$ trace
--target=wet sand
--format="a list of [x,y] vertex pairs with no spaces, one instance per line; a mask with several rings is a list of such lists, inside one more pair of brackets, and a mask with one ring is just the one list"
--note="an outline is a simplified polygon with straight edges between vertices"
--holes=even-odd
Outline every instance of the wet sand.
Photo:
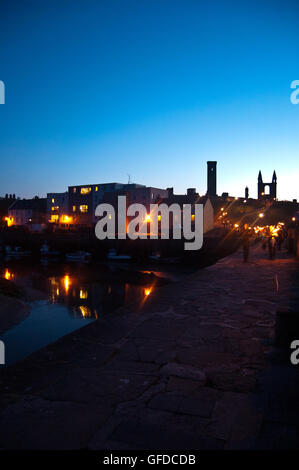
[[22,321],[29,315],[30,311],[30,307],[28,303],[22,300],[12,297],[0,294],[0,334],[2,334],[6,331],[12,328],[18,324]]
[[16,283],[11,281],[1,280],[0,307],[0,334],[1,334],[14,327],[27,318],[30,313],[30,302],[37,300],[47,299],[47,297],[44,293],[38,290],[34,289],[29,285],[25,283]]

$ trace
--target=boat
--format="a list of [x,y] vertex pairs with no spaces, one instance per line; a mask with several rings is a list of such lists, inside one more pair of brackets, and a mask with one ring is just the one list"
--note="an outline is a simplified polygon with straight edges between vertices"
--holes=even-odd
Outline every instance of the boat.
[[78,252],[68,253],[66,255],[66,259],[70,261],[87,261],[91,257],[90,253],[83,251],[76,251]]
[[117,254],[115,249],[110,249],[107,254],[107,256],[108,260],[119,261],[127,260],[131,260],[131,256],[129,255],[117,255]]
[[51,250],[50,250],[49,246],[46,241],[40,249],[40,252],[41,256],[59,256],[60,252],[59,251]]
[[154,252],[153,254],[149,256],[149,259],[156,261],[159,261],[161,258],[160,252]]
[[6,246],[5,247],[5,253],[7,257],[17,257],[17,258],[25,256],[29,256],[32,254],[31,251],[27,250],[23,250],[22,248],[17,246],[17,247],[12,248],[8,245]]

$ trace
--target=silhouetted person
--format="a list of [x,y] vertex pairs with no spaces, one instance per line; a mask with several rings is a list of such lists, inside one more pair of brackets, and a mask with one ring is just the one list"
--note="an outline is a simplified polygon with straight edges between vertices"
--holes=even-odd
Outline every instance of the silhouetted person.
[[242,234],[242,238],[243,254],[243,258],[244,262],[248,262],[250,245],[250,234],[248,230],[244,230],[244,231]]
[[264,233],[263,232],[262,239],[262,246],[263,250],[266,250],[267,246],[267,239]]
[[269,257],[272,261],[275,257],[276,253],[276,238],[272,236],[272,237],[270,236],[268,240]]
[[296,243],[296,230],[294,226],[288,228],[287,236],[287,240],[288,252],[291,253],[295,253],[296,246],[295,241]]
[[284,239],[284,234],[282,230],[279,230],[278,235],[277,246],[278,244],[278,250],[281,251],[282,246]]

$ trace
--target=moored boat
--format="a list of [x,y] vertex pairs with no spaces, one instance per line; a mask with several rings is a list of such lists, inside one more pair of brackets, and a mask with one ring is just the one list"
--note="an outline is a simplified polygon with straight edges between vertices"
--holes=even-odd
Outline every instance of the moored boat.
[[90,253],[83,251],[76,251],[78,252],[68,253],[66,255],[66,259],[70,261],[86,261],[90,259]]
[[56,250],[50,250],[49,246],[46,241],[40,249],[40,252],[41,256],[59,256],[60,252]]

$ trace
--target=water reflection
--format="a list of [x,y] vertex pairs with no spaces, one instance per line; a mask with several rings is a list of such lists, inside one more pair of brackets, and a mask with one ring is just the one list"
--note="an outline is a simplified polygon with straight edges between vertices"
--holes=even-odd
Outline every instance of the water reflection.
[[[92,317],[92,313],[90,309],[86,306],[80,305],[79,308],[80,313],[83,318],[85,318]],[[96,310],[95,313],[96,318],[97,318],[96,314]]]
[[87,299],[88,297],[88,291],[84,289],[85,290],[81,289],[80,290],[80,299]]
[[75,267],[65,263],[53,263],[46,266],[28,261],[13,260],[0,266],[0,277],[17,284],[26,295],[27,292],[31,300],[31,309],[28,317],[4,333],[1,338],[7,346],[7,364],[13,363],[34,351],[81,327],[122,306],[132,304],[142,306],[152,294],[155,288],[153,284],[142,285],[130,283],[133,276],[129,271],[126,279],[123,272],[117,272],[95,264],[93,265]]
[[[52,304],[66,304],[69,308],[75,318],[97,318],[103,313],[109,312],[120,306],[140,300],[141,303],[152,294],[155,285],[142,286],[134,285],[127,282],[116,282],[110,283],[102,281],[96,281],[78,273],[70,271],[64,274],[45,276],[46,273],[31,273],[31,280],[30,284],[34,289],[41,290],[49,294],[49,302]],[[28,283],[27,275],[23,271],[18,272],[18,276],[16,278],[16,271],[10,268],[6,267],[1,270],[1,276],[7,280],[17,280],[21,283],[26,277]]]
[[6,268],[4,272],[2,277],[8,280],[12,280],[14,277],[14,273],[13,273]]
[[141,302],[153,292],[153,286],[146,287],[133,285],[128,283],[120,283],[88,282],[79,276],[72,274],[65,274],[62,276],[51,276],[48,278],[50,290],[50,301],[52,304],[63,303],[67,305],[75,318],[97,318],[103,313],[111,311],[120,306],[133,302],[139,299]]
[[93,308],[93,305],[82,305],[82,301],[88,301],[89,297],[88,287],[80,285],[80,281],[68,274],[61,276],[53,276],[49,277],[49,280],[51,292],[51,298],[50,302],[53,304],[58,303],[62,303],[66,304],[70,307],[75,319],[78,318],[93,318],[97,319],[99,316],[96,308]]
[[63,279],[64,286],[65,288],[65,292],[68,293],[70,285],[70,279],[68,275],[65,275]]

